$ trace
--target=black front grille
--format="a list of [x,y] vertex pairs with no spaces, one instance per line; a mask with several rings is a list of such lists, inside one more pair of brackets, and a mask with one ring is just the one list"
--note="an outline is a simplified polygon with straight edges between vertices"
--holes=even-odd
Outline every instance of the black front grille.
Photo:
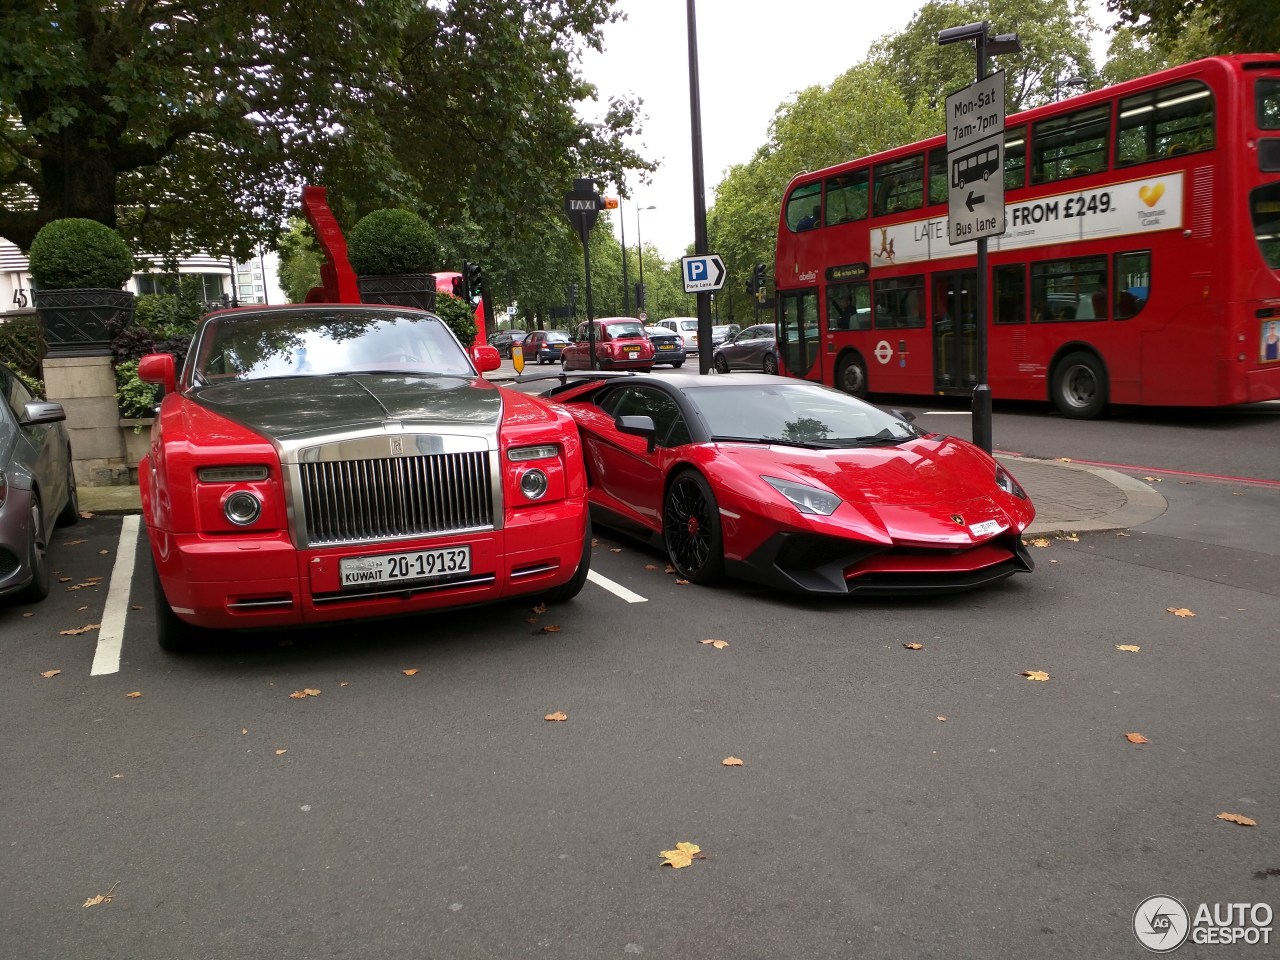
[[307,542],[312,545],[367,541],[447,533],[493,526],[493,501],[489,453],[475,452],[299,464]]

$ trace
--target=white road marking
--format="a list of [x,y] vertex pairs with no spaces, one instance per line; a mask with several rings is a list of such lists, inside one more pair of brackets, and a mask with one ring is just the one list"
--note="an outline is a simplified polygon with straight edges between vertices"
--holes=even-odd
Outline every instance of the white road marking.
[[932,411],[926,411],[921,415],[926,416],[934,416],[955,415],[970,416],[972,411],[964,410],[934,410]]
[[135,514],[123,517],[119,545],[110,583],[90,676],[119,673],[123,638],[129,603],[141,517]]
[[648,602],[646,598],[635,593],[598,573],[594,570],[589,570],[587,575],[588,580],[598,585],[629,603]]

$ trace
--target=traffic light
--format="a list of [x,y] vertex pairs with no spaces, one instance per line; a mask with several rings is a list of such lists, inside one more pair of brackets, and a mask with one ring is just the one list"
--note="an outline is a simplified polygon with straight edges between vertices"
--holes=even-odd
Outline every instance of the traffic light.
[[759,297],[764,291],[766,287],[766,265],[763,263],[757,263],[754,268],[753,275],[753,287],[752,292]]
[[634,291],[637,308],[637,312],[642,312],[645,308],[646,285],[642,283],[636,283],[634,286]]
[[454,297],[465,300],[469,299],[466,287],[466,282],[464,276],[458,276],[451,279],[452,287],[452,293]]
[[483,271],[480,264],[467,262],[464,266],[468,288],[473,296],[482,296],[483,285],[484,281]]

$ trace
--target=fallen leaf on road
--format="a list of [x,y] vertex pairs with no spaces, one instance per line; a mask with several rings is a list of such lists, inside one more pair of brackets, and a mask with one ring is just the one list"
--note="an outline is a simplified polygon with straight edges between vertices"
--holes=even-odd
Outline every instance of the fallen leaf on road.
[[652,564],[646,564],[644,567],[645,570],[651,571],[657,569],[656,565]]
[[1115,645],[1116,650],[1127,652],[1138,652],[1141,648],[1137,645],[1125,644]]
[[98,551],[99,555],[106,555],[110,552],[107,549],[103,549]]
[[1161,478],[1151,476],[1147,476],[1142,478],[1144,481],[1155,482],[1161,482]]
[[1167,612],[1182,618],[1195,617],[1195,613],[1189,609],[1180,607],[1178,608],[1171,607],[1166,608]]
[[923,645],[919,643],[915,642],[905,642],[901,645],[905,648],[909,650],[919,650],[923,649]]
[[59,583],[66,583],[71,581],[73,579],[70,577],[59,577],[58,580]]
[[685,579],[679,579],[674,580],[677,585],[688,585],[689,581]]
[[544,720],[549,721],[567,721],[567,715],[562,711],[558,711],[544,716]]
[[700,852],[700,847],[696,844],[685,842],[678,842],[675,850],[662,851],[661,855],[664,859],[663,865],[667,865],[677,869],[689,866],[694,859],[706,859]]
[[401,671],[405,675],[411,677],[415,675],[419,672],[418,668],[412,668]]
[[91,512],[81,512],[80,517],[84,519],[91,519],[96,515]]
[[561,631],[561,627],[557,625],[545,625],[537,632],[544,634],[559,632]]
[[319,696],[321,692],[319,689],[307,688],[306,689],[295,691],[289,694],[290,699],[303,699],[307,697],[312,697]]
[[60,669],[53,669],[46,671],[42,672],[40,675],[45,678],[52,678],[58,675],[62,672]]
[[79,539],[75,540],[71,540],[62,542],[64,546],[71,546],[83,544],[86,541],[83,539]]
[[65,636],[79,635],[99,628],[101,624],[88,624],[80,628],[70,629],[59,631],[59,634]]
[[247,734],[248,733],[247,728],[242,727],[240,732],[242,736]]
[[339,685],[341,687],[345,687],[351,684],[347,681],[342,681]]
[[1038,537],[1030,540],[1024,540],[1024,544],[1030,545],[1039,548],[1046,548],[1051,545],[1051,541],[1047,538],[1042,537]]
[[24,612],[23,614],[22,612],[22,617],[27,618],[33,617],[35,613],[31,612]]
[[141,605],[135,604],[131,604],[130,607],[131,610],[141,610],[145,608]]
[[275,749],[275,756],[280,756],[287,753],[287,749]]
[[736,757],[731,756],[726,758],[722,761],[722,765],[729,766],[743,766],[744,761]]
[[1246,816],[1234,813],[1222,812],[1215,818],[1245,826],[1257,826],[1256,821]]
[[1140,733],[1134,732],[1130,732],[1125,734],[1126,739],[1130,742],[1136,744],[1145,744],[1150,742],[1149,739]]
[[106,894],[100,894],[87,899],[83,905],[84,909],[104,903],[108,903],[112,902],[114,894],[114,890],[118,884],[118,881],[112,885],[112,886]]
[[717,639],[706,639],[698,641],[701,644],[707,645],[708,644],[714,646],[717,650],[722,649],[728,646],[728,642]]
[[670,564],[666,564],[664,572],[667,574],[673,574],[677,572],[674,566]]
[[546,612],[546,607],[545,603],[540,603],[532,608],[532,612],[536,614],[541,614]]
[[1031,671],[1024,671],[1019,674],[1032,680],[1044,682],[1048,680],[1050,676],[1047,672],[1036,670]]
[[1132,535],[1124,531],[1117,532],[1116,536],[1121,537],[1129,537]]
[[941,722],[946,722],[947,718],[946,716],[939,715],[936,719]]
[[143,694],[139,691],[135,691],[127,694],[126,693],[126,697],[132,699],[140,698]]
[[621,553],[623,548],[618,547],[611,547],[609,552],[617,553]]
[[1061,462],[1068,463],[1072,462],[1071,458],[1062,457],[1060,458],[1056,458]]

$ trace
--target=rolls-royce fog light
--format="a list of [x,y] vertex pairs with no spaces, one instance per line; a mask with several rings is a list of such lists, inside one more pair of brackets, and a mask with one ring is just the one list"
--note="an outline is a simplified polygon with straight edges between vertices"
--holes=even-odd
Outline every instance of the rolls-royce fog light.
[[534,468],[523,473],[520,478],[520,490],[528,500],[537,500],[544,496],[548,489],[548,477],[542,470]]
[[244,526],[251,524],[257,520],[261,512],[261,501],[251,493],[243,491],[239,491],[230,495],[224,503],[224,513],[228,520],[235,525]]

